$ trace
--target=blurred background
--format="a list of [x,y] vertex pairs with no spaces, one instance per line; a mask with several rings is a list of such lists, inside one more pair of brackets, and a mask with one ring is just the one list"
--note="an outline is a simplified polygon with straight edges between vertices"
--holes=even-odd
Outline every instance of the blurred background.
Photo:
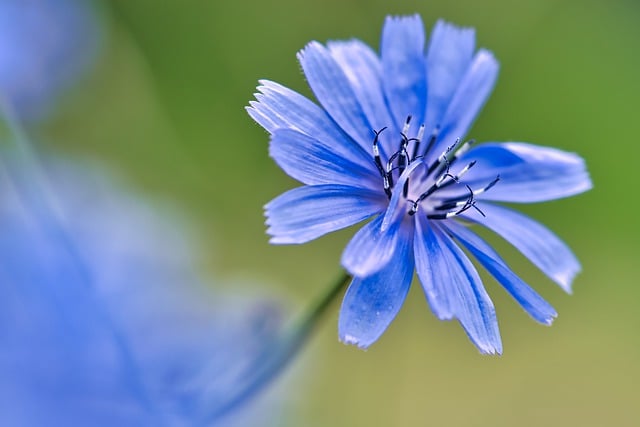
[[640,424],[640,315],[637,302],[640,292],[636,282],[639,232],[633,174],[640,154],[638,108],[640,96],[640,3],[633,1],[562,0],[424,2],[397,0],[302,1],[298,0],[118,1],[95,2],[101,34],[94,49],[100,52],[92,72],[62,98],[56,109],[28,126],[31,136],[55,151],[100,161],[125,178],[136,192],[174,203],[185,212],[203,243],[206,268],[218,277],[259,279],[303,309],[340,275],[339,257],[353,230],[345,230],[303,246],[269,246],[261,207],[275,196],[296,185],[267,157],[268,136],[244,111],[260,78],[271,79],[310,96],[294,54],[309,41],[357,37],[377,48],[384,15],[420,13],[428,30],[439,17],[477,30],[478,45],[491,49],[502,64],[496,89],[470,135],[480,141],[520,140],[576,151],[585,157],[595,185],[590,193],[566,200],[521,208],[565,238],[581,260],[584,270],[576,279],[573,296],[566,295],[498,237],[490,239],[516,271],[554,305],[560,315],[551,329],[534,323],[491,278],[485,282],[497,308],[505,348],[503,357],[480,356],[457,323],[437,321],[429,310],[419,286],[414,286],[402,311],[382,339],[366,352],[340,344],[337,339],[337,303],[303,352],[284,376],[305,373],[292,392],[289,417],[291,426],[387,426],[410,425],[493,426],[636,425]]

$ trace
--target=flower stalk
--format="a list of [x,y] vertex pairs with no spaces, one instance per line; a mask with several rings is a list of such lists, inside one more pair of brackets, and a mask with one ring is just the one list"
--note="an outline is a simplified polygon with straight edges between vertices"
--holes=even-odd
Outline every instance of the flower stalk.
[[266,383],[273,379],[291,362],[311,336],[326,313],[338,296],[342,294],[351,279],[350,275],[344,273],[315,301],[301,314],[299,318],[291,322],[273,341],[272,345],[265,347],[264,351],[256,355],[254,363],[247,367],[244,387],[237,387],[238,393],[228,396],[227,401],[220,405],[210,414],[205,422],[212,421],[223,417],[256,393],[263,389]]

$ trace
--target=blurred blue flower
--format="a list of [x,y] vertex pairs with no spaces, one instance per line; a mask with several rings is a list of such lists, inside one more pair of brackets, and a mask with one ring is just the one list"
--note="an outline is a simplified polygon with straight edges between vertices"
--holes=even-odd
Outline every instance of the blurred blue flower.
[[336,230],[371,219],[353,238],[342,255],[342,264],[354,278],[344,297],[339,320],[340,340],[366,348],[378,339],[398,312],[408,292],[415,267],[432,311],[441,319],[457,319],[482,353],[501,353],[502,347],[494,307],[484,288],[479,275],[460,245],[474,256],[536,321],[550,325],[557,312],[540,296],[512,272],[496,252],[466,225],[480,224],[502,236],[567,292],[580,266],[570,249],[546,227],[496,202],[528,203],[568,197],[587,190],[592,186],[583,160],[575,154],[519,142],[486,143],[473,148],[472,142],[461,142],[493,89],[499,65],[490,51],[475,48],[475,31],[437,22],[425,52],[425,34],[420,16],[386,18],[379,55],[359,40],[331,41],[325,46],[312,41],[297,55],[310,86],[321,106],[272,81],[261,81],[256,98],[247,109],[251,117],[271,133],[270,154],[287,174],[305,184],[280,196],[266,205],[267,226],[273,244],[300,244]]
[[9,103],[18,116],[25,120],[38,120],[48,113],[59,95],[68,88],[86,71],[96,58],[101,42],[101,26],[92,1],[70,0],[3,0],[0,4],[0,95],[5,103]]
[[239,296],[221,296],[209,289],[195,273],[194,253],[190,243],[176,227],[176,222],[158,218],[158,210],[124,193],[106,177],[68,162],[49,161],[41,168],[3,150],[0,172],[0,339],[0,426],[138,426],[215,425],[234,426],[279,424],[277,411],[269,407],[269,416],[246,410],[246,402],[276,371],[270,362],[280,330],[280,311],[273,303],[249,301]]

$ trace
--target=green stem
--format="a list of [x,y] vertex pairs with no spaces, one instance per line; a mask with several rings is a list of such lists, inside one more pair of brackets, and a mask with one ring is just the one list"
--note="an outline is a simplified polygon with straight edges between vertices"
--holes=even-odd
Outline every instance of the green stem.
[[331,304],[347,285],[351,279],[350,274],[344,273],[328,290],[322,297],[318,299],[302,317],[298,321],[294,323],[290,330],[284,333],[285,339],[290,342],[290,347],[293,353],[305,343],[309,336]]
[[244,386],[238,388],[237,392],[208,414],[206,422],[221,418],[264,388],[268,382],[276,377],[298,353],[307,341],[327,310],[346,287],[352,278],[345,272],[315,303],[311,305],[297,321],[292,322],[290,327],[286,328],[265,350],[256,356],[254,362],[247,371],[249,373]]

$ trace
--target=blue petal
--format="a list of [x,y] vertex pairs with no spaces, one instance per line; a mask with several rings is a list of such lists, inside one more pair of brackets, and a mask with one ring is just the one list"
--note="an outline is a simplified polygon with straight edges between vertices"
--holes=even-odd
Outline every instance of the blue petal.
[[283,194],[273,200],[265,206],[268,228],[267,233],[272,236],[270,242],[276,244],[295,244],[307,242],[330,232],[344,228],[357,223],[383,210],[386,199],[381,193],[360,188],[341,185],[318,185],[298,187]]
[[458,319],[471,340],[482,353],[491,354],[502,353],[502,346],[494,306],[482,284],[480,277],[468,258],[449,236],[438,228],[437,224],[431,222],[421,215],[416,218],[417,225],[414,248],[416,269],[430,304],[433,299],[436,305],[431,307],[437,316],[444,319],[454,317]]
[[515,247],[535,265],[567,292],[571,292],[571,284],[575,276],[581,269],[579,262],[570,249],[552,232],[541,224],[526,216],[509,209],[488,203],[478,203],[478,207],[483,211],[485,217],[478,214],[463,214],[464,218],[483,225],[500,235]]
[[484,187],[499,174],[500,178],[499,183],[478,197],[488,200],[525,203],[546,201],[571,196],[589,190],[592,186],[583,158],[575,154],[552,148],[513,142],[515,143],[497,143],[483,144],[471,150],[460,158],[459,162],[463,165],[475,160],[477,164],[464,176],[464,181],[474,189]]
[[539,294],[512,272],[502,259],[487,243],[474,233],[467,228],[452,221],[448,221],[446,227],[476,258],[503,286],[533,319],[543,324],[550,325],[558,314],[553,307],[542,298]]
[[341,307],[338,327],[340,340],[345,343],[355,345],[361,348],[367,348],[377,340],[387,328],[399,311],[408,293],[413,276],[414,263],[411,251],[412,241],[410,234],[399,239],[392,259],[384,268],[375,274],[364,278],[355,278],[352,282],[347,291]]
[[357,187],[366,187],[380,191],[381,183],[381,178],[376,172],[372,162],[371,167],[365,167],[351,161],[335,152],[332,146],[324,142],[296,131],[288,129],[275,130],[270,143],[270,154],[278,164],[287,174],[305,184],[311,185],[322,184],[342,184]]
[[261,93],[255,94],[257,101],[250,102],[250,106],[246,108],[249,115],[270,133],[282,128],[295,130],[324,142],[332,147],[337,153],[362,164],[367,164],[371,162],[371,156],[368,151],[364,151],[348,136],[337,126],[324,110],[305,97],[279,84],[266,80],[261,80],[258,89]]
[[419,125],[423,123],[423,115],[426,107],[427,87],[424,49],[425,37],[423,24],[419,15],[405,17],[387,17],[384,25],[381,43],[381,53],[385,93],[397,125],[400,130],[408,115],[412,116],[413,122]]
[[425,115],[425,126],[428,132],[441,124],[449,103],[471,62],[475,46],[475,31],[470,28],[460,28],[443,21],[438,21],[433,29],[426,58],[427,82],[427,103]]
[[434,314],[441,320],[450,320],[454,318],[453,303],[450,299],[450,295],[449,284],[447,280],[441,280],[443,276],[439,276],[438,268],[447,267],[437,265],[437,258],[434,258],[433,253],[439,250],[437,242],[433,236],[429,222],[420,215],[416,215],[416,229],[414,241],[414,250],[416,269],[422,285],[425,295]]
[[341,68],[331,54],[328,49],[316,42],[311,42],[303,50],[298,53],[298,58],[309,84],[317,99],[336,123],[362,147],[365,152],[370,152],[373,137],[373,127],[369,122],[352,89],[349,81]]
[[397,221],[391,224],[385,231],[380,228],[384,216],[380,215],[362,228],[356,233],[348,244],[343,253],[341,262],[344,268],[356,277],[367,277],[381,270],[393,258],[395,249],[398,244],[402,223],[401,221]]
[[356,39],[348,41],[333,41],[328,43],[328,47],[333,57],[346,76],[356,97],[373,129],[378,130],[387,126],[391,135],[398,135],[398,130],[396,129],[384,96],[382,78],[382,66],[376,53],[369,46]]
[[481,49],[475,56],[472,63],[460,83],[442,119],[439,141],[430,155],[429,161],[438,156],[458,138],[463,139],[469,130],[492,91],[497,78],[499,67],[498,63],[491,52]]

